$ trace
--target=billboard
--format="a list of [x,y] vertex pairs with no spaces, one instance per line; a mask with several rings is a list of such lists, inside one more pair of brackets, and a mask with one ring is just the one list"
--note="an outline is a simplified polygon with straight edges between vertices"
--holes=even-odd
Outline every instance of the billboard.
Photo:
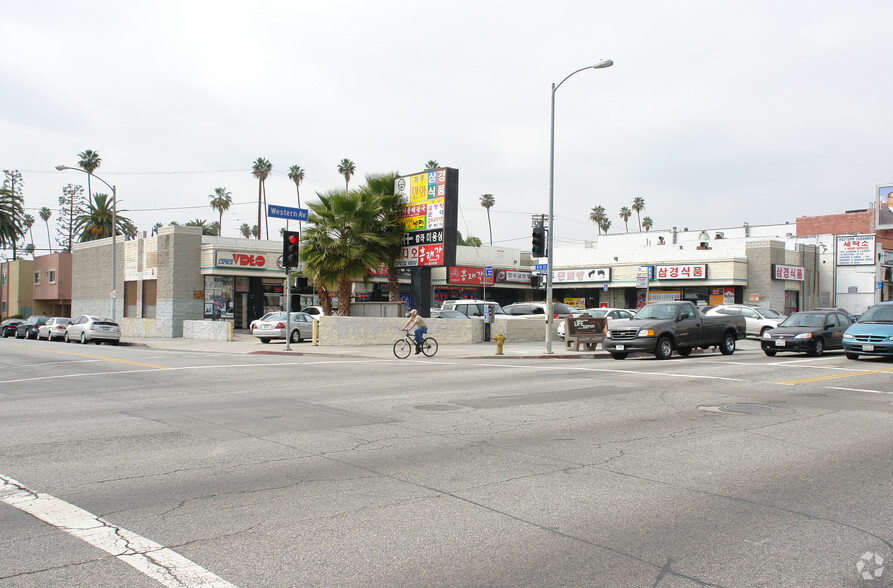
[[875,230],[893,230],[893,183],[877,186],[878,210],[878,215]]
[[395,193],[400,195],[404,204],[400,219],[405,229],[402,256],[397,260],[396,267],[430,267],[455,265],[455,256],[458,202],[458,170],[453,168],[440,168],[407,176],[398,177],[395,181]]

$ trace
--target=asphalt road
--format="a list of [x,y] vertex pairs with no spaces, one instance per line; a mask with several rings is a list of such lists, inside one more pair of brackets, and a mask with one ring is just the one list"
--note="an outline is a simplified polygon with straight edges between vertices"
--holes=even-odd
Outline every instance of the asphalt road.
[[893,545],[893,362],[874,359],[849,361],[839,352],[816,358],[794,355],[766,358],[751,340],[730,357],[710,352],[662,362],[645,356],[624,360],[478,359],[248,355],[0,340],[0,586],[440,586],[860,586],[893,584]]

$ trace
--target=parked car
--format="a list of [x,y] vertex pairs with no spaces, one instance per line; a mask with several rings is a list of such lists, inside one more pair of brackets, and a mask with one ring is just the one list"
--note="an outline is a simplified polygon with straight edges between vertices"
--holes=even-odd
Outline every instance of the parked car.
[[80,315],[71,321],[67,327],[64,337],[64,342],[80,341],[80,343],[85,344],[91,341],[98,345],[103,342],[106,342],[116,346],[119,343],[121,335],[120,325],[111,319],[86,315]]
[[38,332],[38,328],[45,323],[46,323],[49,317],[42,315],[31,315],[16,327],[15,338],[37,339]]
[[[518,316],[540,315],[545,317],[546,311],[546,302],[517,302],[503,307],[504,312],[509,315]],[[579,313],[578,309],[567,304],[559,302],[553,302],[552,308],[553,318],[562,319]]]
[[[635,311],[627,309],[615,308],[592,308],[590,309],[585,309],[581,312],[578,312],[573,315],[574,317],[579,316],[584,313],[596,318],[606,318],[608,324],[615,319],[628,319],[635,316]],[[557,330],[558,337],[565,338],[565,321],[561,321],[558,325]]]
[[708,310],[701,312],[707,316],[738,314],[743,315],[746,325],[746,336],[762,337],[766,330],[778,327],[784,319],[773,314],[764,309],[755,306],[736,304],[731,305],[719,305],[712,307]]
[[37,340],[44,339],[49,341],[55,339],[63,339],[68,325],[71,323],[71,319],[64,317],[51,317],[44,324],[39,326],[37,336]]
[[[250,326],[253,335],[259,338],[262,343],[267,344],[273,339],[286,339],[286,320],[289,315],[285,311],[269,313],[260,319],[252,322]],[[289,341],[294,344],[312,336],[312,331],[314,318],[309,314],[302,312],[293,312],[290,316],[290,325],[291,330]]]
[[857,320],[857,316],[846,309],[841,307],[829,307],[825,308],[817,308],[813,310],[834,311],[839,312],[846,315],[854,322]]
[[468,299],[462,299],[460,300],[445,300],[441,306],[441,310],[455,310],[469,317],[484,317],[484,311],[485,305],[489,307],[494,316],[499,317],[510,317],[497,302]]
[[814,356],[820,356],[828,349],[843,349],[843,335],[852,322],[846,314],[831,310],[814,310],[793,313],[775,329],[770,329],[763,334],[761,341],[761,347],[766,355],[775,356],[779,351],[806,352]]
[[7,338],[11,336],[15,337],[17,328],[19,324],[23,322],[23,319],[15,318],[11,318],[5,320],[0,323],[0,332],[3,338]]
[[886,301],[872,306],[861,315],[858,321],[850,326],[843,335],[843,346],[847,358],[855,360],[861,355],[893,356],[893,301]]
[[455,319],[469,319],[470,317],[458,311],[454,310],[447,310],[432,308],[430,311],[430,318]]

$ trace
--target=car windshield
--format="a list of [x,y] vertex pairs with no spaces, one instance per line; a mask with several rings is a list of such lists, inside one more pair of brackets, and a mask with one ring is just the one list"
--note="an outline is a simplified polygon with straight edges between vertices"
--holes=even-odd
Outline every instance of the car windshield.
[[604,309],[596,309],[592,310],[586,310],[585,312],[588,314],[592,317],[597,318],[604,317],[607,313],[608,311]]
[[574,314],[580,311],[576,308],[564,303],[554,302],[553,305],[553,313],[560,314]]
[[824,326],[826,315],[814,313],[798,313],[790,316],[785,321],[781,323],[780,327],[800,327],[821,328]]
[[761,317],[769,319],[774,319],[778,317],[774,314],[764,309],[760,308],[754,308],[754,311],[758,313]]
[[287,314],[284,312],[273,312],[275,313],[270,313],[261,320],[268,321],[282,321],[286,320]]
[[869,308],[860,318],[859,323],[893,323],[893,305],[888,305],[879,305]]
[[650,304],[642,308],[633,318],[634,320],[647,319],[659,319],[663,320],[668,319],[673,319],[676,314],[677,305],[667,304]]

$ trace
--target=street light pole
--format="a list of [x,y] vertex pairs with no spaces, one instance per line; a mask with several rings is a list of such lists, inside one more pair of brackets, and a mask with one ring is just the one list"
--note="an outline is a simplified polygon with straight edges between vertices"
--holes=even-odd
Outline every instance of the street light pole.
[[613,60],[605,59],[593,65],[578,69],[565,77],[559,84],[552,83],[551,93],[550,157],[549,196],[548,218],[547,251],[546,294],[546,314],[545,353],[552,354],[553,300],[552,301],[553,289],[554,207],[554,160],[555,102],[555,95],[558,88],[568,79],[575,74],[588,69],[601,69],[613,66]]
[[[111,289],[110,293],[111,303],[111,320],[116,321],[116,240],[117,230],[116,207],[117,200],[116,195],[116,187],[110,184],[98,176],[81,168],[73,167],[62,165],[58,165],[54,168],[58,171],[64,171],[68,170],[77,171],[88,174],[97,179],[111,189],[113,198],[112,207],[112,258],[111,262],[112,268]],[[92,199],[92,194],[88,196]]]

